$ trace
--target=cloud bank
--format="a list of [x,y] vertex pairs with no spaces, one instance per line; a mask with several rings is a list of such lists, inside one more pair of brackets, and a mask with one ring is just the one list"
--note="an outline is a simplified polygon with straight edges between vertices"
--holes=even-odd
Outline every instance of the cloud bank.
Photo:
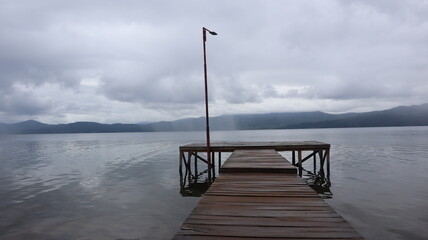
[[7,122],[34,119],[51,123],[82,121],[97,121],[106,123],[169,120],[204,115],[203,97],[202,26],[218,32],[219,36],[208,36],[207,47],[211,114],[250,113],[320,110],[330,112],[365,111],[428,102],[428,2],[420,0],[398,1],[217,1],[165,1],[159,2],[133,1],[20,1],[0,0],[0,121]]

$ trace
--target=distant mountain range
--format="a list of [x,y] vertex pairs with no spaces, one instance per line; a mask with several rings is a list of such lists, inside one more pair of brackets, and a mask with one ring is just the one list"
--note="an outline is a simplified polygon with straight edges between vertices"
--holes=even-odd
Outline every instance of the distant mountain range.
[[[428,126],[428,103],[420,105],[396,107],[388,110],[358,113],[332,114],[317,111],[313,112],[282,113],[250,114],[224,115],[210,118],[210,130],[245,130],[268,129],[333,128],[364,127],[408,126]],[[205,130],[205,117],[198,118],[190,118],[173,121],[168,121],[140,124],[103,124],[92,122],[79,122],[67,124],[59,124],[55,125],[42,123],[32,120],[11,124],[0,123],[0,133],[7,134],[34,134],[57,133],[95,133],[118,132],[144,132],[167,131],[201,131]]]

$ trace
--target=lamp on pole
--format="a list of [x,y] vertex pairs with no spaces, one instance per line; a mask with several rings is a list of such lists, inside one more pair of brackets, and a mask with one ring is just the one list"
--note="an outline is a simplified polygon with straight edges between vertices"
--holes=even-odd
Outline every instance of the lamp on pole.
[[208,87],[207,74],[206,53],[206,32],[210,33],[212,35],[217,35],[217,33],[209,30],[203,26],[202,31],[203,29],[203,42],[204,62],[204,71],[205,91],[205,103],[206,123],[206,132],[207,152],[208,172],[208,181],[211,182],[211,158],[210,139],[209,121],[208,100]]

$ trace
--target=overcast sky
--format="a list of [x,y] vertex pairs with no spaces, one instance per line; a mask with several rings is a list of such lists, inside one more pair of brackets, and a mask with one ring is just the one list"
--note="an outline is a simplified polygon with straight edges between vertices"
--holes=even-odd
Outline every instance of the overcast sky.
[[12,122],[33,119],[48,123],[66,123],[78,121],[95,121],[105,123],[132,123],[146,121],[171,120],[204,115],[202,26],[217,32],[217,36],[208,35],[207,50],[211,116],[224,114],[311,111],[318,110],[333,113],[379,110],[401,105],[428,103],[428,0],[294,1],[230,1],[173,0],[169,1],[113,0],[109,1],[63,0],[0,0],[0,122]]

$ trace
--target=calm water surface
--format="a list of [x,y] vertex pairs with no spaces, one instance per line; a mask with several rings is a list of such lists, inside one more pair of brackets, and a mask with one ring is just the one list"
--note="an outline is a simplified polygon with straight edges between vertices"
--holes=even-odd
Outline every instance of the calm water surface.
[[[171,239],[200,198],[194,197],[181,197],[178,168],[178,146],[204,140],[204,132],[177,132],[171,133],[65,134],[0,136],[0,239]],[[331,163],[331,190],[333,198],[325,200],[343,216],[367,239],[428,239],[428,127],[403,127],[399,128],[372,128],[293,130],[233,131],[212,133],[212,141],[269,141],[316,140],[332,144]]]

